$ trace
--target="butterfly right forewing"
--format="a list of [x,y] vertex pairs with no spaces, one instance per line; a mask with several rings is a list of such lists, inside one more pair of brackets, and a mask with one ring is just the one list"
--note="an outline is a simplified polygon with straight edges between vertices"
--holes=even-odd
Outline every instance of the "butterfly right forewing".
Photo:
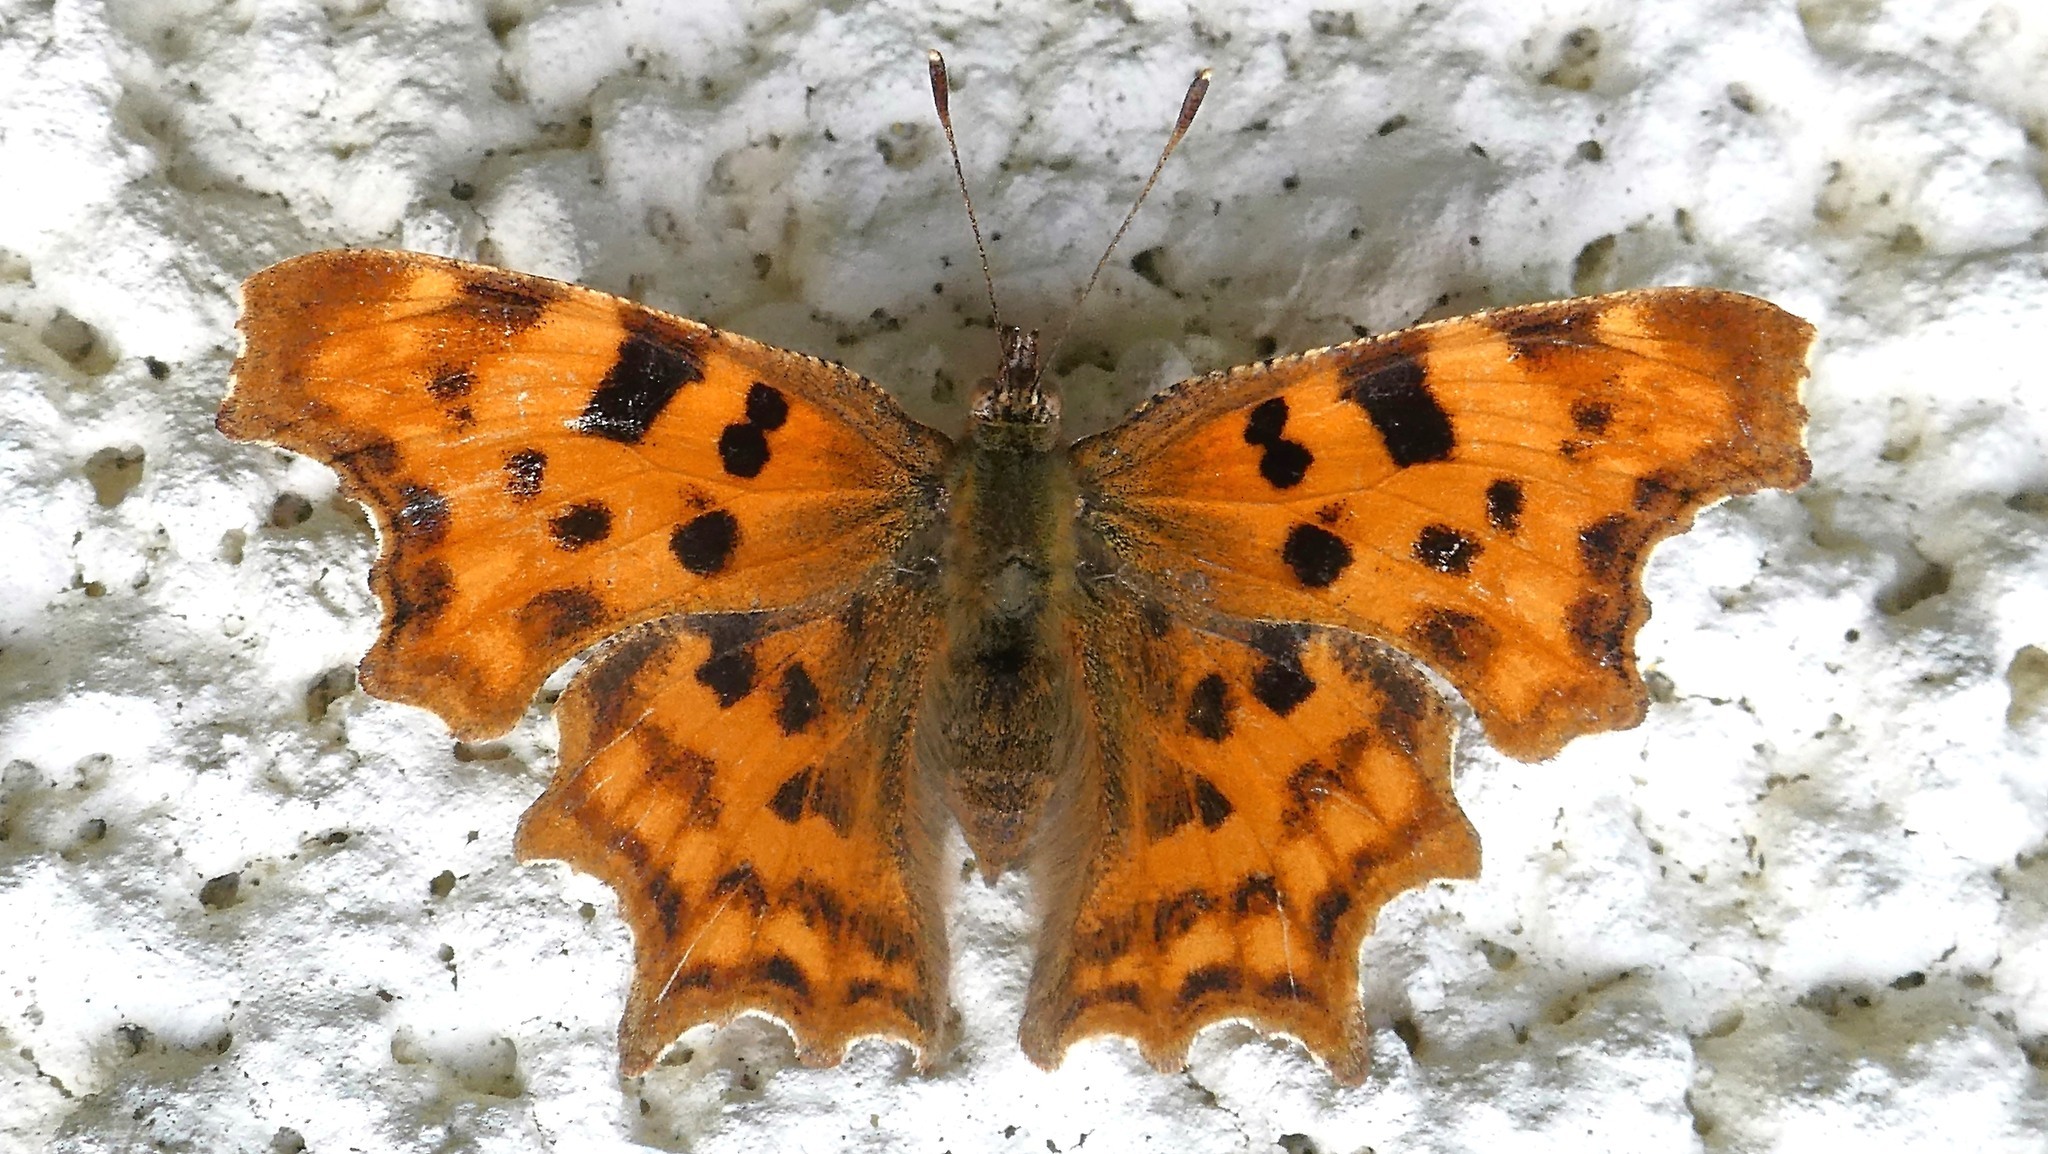
[[1245,618],[1305,621],[1363,631],[1400,648],[1442,672],[1470,702],[1496,745],[1520,758],[1547,757],[1574,735],[1634,725],[1648,701],[1630,645],[1648,610],[1639,579],[1651,545],[1687,527],[1698,509],[1728,495],[1801,484],[1808,474],[1799,391],[1812,327],[1763,300],[1713,289],[1647,289],[1573,301],[1498,309],[1182,383],[1154,400],[1123,425],[1074,446],[1088,522],[1127,567],[1175,598]]

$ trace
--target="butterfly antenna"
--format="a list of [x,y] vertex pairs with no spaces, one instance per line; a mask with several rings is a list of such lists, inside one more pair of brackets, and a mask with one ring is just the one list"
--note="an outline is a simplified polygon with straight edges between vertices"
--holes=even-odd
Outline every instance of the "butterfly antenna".
[[946,66],[941,54],[934,49],[928,51],[928,70],[935,109],[947,142],[958,187],[963,200],[980,261],[990,306],[992,321],[1000,338],[1002,327],[988,256],[964,174],[949,110],[949,86]]
[[1041,361],[1042,366],[1053,365],[1055,355],[1070,331],[1083,303],[1094,287],[1117,246],[1134,220],[1141,206],[1156,184],[1166,163],[1189,129],[1210,85],[1211,69],[1204,68],[1197,72],[1189,87],[1172,131],[1149,176],[1130,209],[1118,227],[1068,314],[1064,324]]

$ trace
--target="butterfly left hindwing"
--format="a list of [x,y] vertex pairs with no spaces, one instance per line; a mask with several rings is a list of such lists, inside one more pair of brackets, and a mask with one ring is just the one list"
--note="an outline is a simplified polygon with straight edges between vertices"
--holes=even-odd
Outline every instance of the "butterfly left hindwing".
[[562,750],[554,782],[522,818],[517,845],[521,859],[560,859],[610,884],[634,933],[637,964],[619,1033],[622,1072],[643,1074],[683,1029],[758,1009],[789,1023],[804,1061],[830,1065],[858,1037],[880,1034],[910,1042],[928,1067],[944,1015],[945,936],[936,898],[936,834],[926,825],[938,808],[912,764],[910,721],[924,681],[930,593],[887,579],[821,614],[732,614],[665,619],[630,629],[592,655],[557,705]]

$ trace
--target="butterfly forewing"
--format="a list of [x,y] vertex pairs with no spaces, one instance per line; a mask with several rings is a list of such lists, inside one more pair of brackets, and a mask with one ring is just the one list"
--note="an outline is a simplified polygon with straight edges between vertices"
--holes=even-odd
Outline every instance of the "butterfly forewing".
[[371,580],[386,608],[385,630],[363,664],[364,685],[381,696],[430,707],[464,737],[491,736],[512,724],[546,675],[571,655],[621,628],[667,613],[772,609],[845,594],[936,515],[933,478],[947,449],[944,438],[906,418],[884,394],[848,371],[573,285],[418,254],[348,250],[312,254],[263,270],[244,285],[243,348],[218,424],[231,437],[272,442],[326,461],[378,518],[383,550]]
[[1548,756],[1577,734],[1624,727],[1640,720],[1646,700],[1630,645],[1647,612],[1639,577],[1650,545],[1687,527],[1700,507],[1731,494],[1800,484],[1808,474],[1798,390],[1812,328],[1771,304],[1739,294],[1700,289],[1654,289],[1477,314],[1179,384],[1120,426],[1074,446],[1090,524],[1125,567],[1171,603],[1201,605],[1246,618],[1303,621],[1365,631],[1429,663],[1461,690],[1501,749],[1524,758]]

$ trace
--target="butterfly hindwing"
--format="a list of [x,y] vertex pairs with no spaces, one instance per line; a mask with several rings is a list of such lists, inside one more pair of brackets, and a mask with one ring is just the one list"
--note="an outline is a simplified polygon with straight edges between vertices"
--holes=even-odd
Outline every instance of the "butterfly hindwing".
[[1722,496],[1801,483],[1809,473],[1798,393],[1811,326],[1757,298],[1707,289],[1649,289],[1570,301],[1499,309],[1185,382],[1156,398],[1121,426],[1074,446],[1089,524],[1127,564],[1179,597],[1239,616],[1312,622],[1369,632],[1433,665],[1465,695],[1498,747],[1521,758],[1547,757],[1574,735],[1629,726],[1640,719],[1648,697],[1634,667],[1631,640],[1648,613],[1639,578],[1650,545],[1687,527],[1697,510]]
[[274,442],[334,466],[347,494],[374,510],[383,545],[371,582],[386,607],[384,631],[362,665],[363,685],[380,696],[433,708],[463,737],[488,736],[510,727],[546,675],[579,650],[622,628],[669,612],[756,611],[844,593],[936,515],[932,478],[947,449],[944,438],[907,418],[883,393],[849,371],[573,285],[420,254],[337,250],[292,259],[258,273],[244,285],[243,350],[217,424],[231,438]]
[[1174,614],[1117,581],[1094,582],[1079,617],[1093,748],[1054,858],[1080,865],[1055,885],[1022,1032],[1026,1053],[1048,1066],[1080,1037],[1108,1033],[1131,1037],[1155,1067],[1179,1069],[1193,1034],[1206,1025],[1231,1018],[1299,1038],[1344,1081],[1356,1082],[1365,1072],[1366,1047],[1358,1010],[1358,947],[1383,903],[1432,878],[1476,875],[1478,843],[1450,793],[1450,717],[1440,698],[1405,658],[1376,642],[1339,630]]
[[939,811],[912,770],[910,726],[925,667],[930,593],[887,581],[818,615],[734,614],[659,620],[629,630],[596,652],[556,707],[563,740],[556,779],[521,821],[519,856],[563,860],[613,887],[635,938],[636,966],[620,1032],[621,1069],[639,1075],[686,1028],[758,1009],[787,1023],[806,1062],[832,1064],[854,1038],[876,1034],[910,1042],[929,1065],[944,1009],[945,939],[934,893],[936,839],[925,823]]

